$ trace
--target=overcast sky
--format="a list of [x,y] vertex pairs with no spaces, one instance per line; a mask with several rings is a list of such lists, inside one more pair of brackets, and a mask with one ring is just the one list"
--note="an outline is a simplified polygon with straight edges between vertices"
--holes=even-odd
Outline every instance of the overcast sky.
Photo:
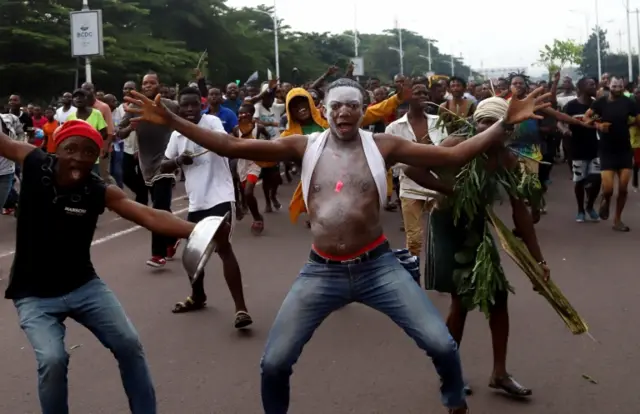
[[[414,0],[396,0],[389,2],[370,0],[326,0],[315,3],[299,0],[276,0],[278,17],[295,30],[338,33],[355,28],[361,33],[378,33],[385,29],[393,27],[396,15],[401,27],[438,40],[438,47],[446,53],[462,54],[466,63],[470,63],[473,69],[501,67],[529,67],[538,59],[538,50],[555,38],[584,41],[587,34],[587,17],[590,28],[595,26],[595,0],[537,0],[530,2],[527,9],[522,8],[528,3],[515,3],[511,0],[449,0],[437,2]],[[599,25],[608,30],[608,38],[612,49],[627,48],[627,34],[625,0],[599,0]],[[273,0],[228,0],[227,4],[232,7],[255,7],[261,4],[274,5]],[[638,40],[636,14],[631,14],[632,47],[636,51]],[[631,10],[640,7],[640,0],[629,0]],[[622,46],[617,32],[622,31]],[[541,69],[533,67],[535,73]]]

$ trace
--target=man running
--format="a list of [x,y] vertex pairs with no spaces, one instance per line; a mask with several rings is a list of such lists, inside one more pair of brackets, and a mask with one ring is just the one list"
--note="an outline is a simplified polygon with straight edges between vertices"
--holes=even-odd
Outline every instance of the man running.
[[[103,136],[85,121],[67,120],[55,134],[56,154],[51,156],[29,144],[12,140],[0,133],[0,156],[22,164],[22,176],[15,255],[5,298],[13,300],[22,328],[35,352],[38,374],[38,393],[43,414],[69,414],[67,375],[69,356],[65,348],[65,320],[70,317],[89,329],[113,354],[117,360],[132,414],[156,414],[156,401],[153,385],[138,334],[114,294],[98,276],[91,261],[90,250],[98,218],[107,208],[141,226],[179,238],[188,238],[194,225],[163,211],[154,210],[130,200],[121,189],[105,183],[98,175],[90,173],[103,147]],[[33,249],[37,245],[47,245],[47,249]]]
[[617,176],[619,181],[615,213],[613,223],[613,230],[627,233],[631,229],[622,222],[621,217],[627,198],[628,185],[631,177],[633,162],[633,152],[630,141],[629,122],[640,124],[638,105],[630,99],[624,96],[624,84],[622,79],[613,76],[609,83],[609,94],[601,97],[594,102],[585,117],[588,121],[595,119],[600,138],[599,153],[602,183],[602,197],[599,214],[603,220],[608,220],[610,211],[610,202],[613,194],[615,177]]
[[[154,125],[143,121],[134,127],[137,139],[139,168],[142,173],[145,183],[150,189],[153,208],[167,211],[171,211],[172,193],[176,178],[174,172],[164,173],[160,171],[160,166],[164,158],[165,151],[171,135],[172,130],[164,126]],[[174,259],[179,242],[180,241],[157,233],[152,233],[152,241],[151,245],[152,257],[145,263],[151,267],[158,268],[165,267],[167,260]],[[153,99],[160,91],[160,81],[158,75],[154,73],[149,73],[143,77],[142,86],[142,92],[147,96]],[[126,139],[133,129],[129,128],[131,115],[127,114],[120,122],[120,139]],[[177,114],[178,107],[175,101],[164,99],[164,104]]]
[[[594,221],[599,221],[599,215],[595,210],[594,205],[600,191],[601,183],[600,170],[600,161],[598,157],[598,137],[595,129],[576,125],[565,126],[562,122],[557,124],[565,136],[570,136],[571,142],[569,149],[573,176],[575,195],[578,207],[576,221],[580,223],[585,222],[587,217]],[[578,119],[582,119],[592,106],[597,90],[596,80],[588,78],[582,78],[577,83],[578,98],[568,101],[564,108],[564,113]],[[587,196],[585,209],[585,191]]]
[[[161,172],[168,173],[182,167],[186,178],[185,185],[189,200],[188,221],[196,223],[208,217],[216,216],[221,217],[227,215],[229,225],[222,228],[219,232],[219,241],[216,246],[217,252],[223,263],[223,273],[236,307],[234,326],[238,329],[244,328],[253,323],[248,313],[244,298],[240,268],[231,246],[230,240],[235,216],[235,198],[232,178],[227,158],[205,150],[175,130],[171,137],[165,152],[165,160],[161,165]],[[220,119],[212,115],[201,114],[201,95],[197,88],[188,87],[179,92],[179,115],[186,120],[200,127],[214,131],[226,132]],[[183,302],[176,303],[173,313],[183,313],[205,308],[207,298],[203,285],[204,273],[195,280],[192,286],[192,294]]]
[[523,100],[513,99],[503,122],[453,148],[444,148],[414,143],[408,140],[384,134],[375,135],[359,129],[363,116],[364,89],[354,80],[340,78],[327,88],[324,109],[330,130],[308,136],[299,135],[273,141],[232,139],[224,133],[204,129],[175,115],[163,105],[159,96],[154,102],[142,94],[133,93],[138,100],[127,98],[139,107],[129,109],[141,115],[141,120],[167,125],[204,147],[222,156],[267,161],[296,161],[302,164],[303,195],[310,215],[313,243],[309,258],[285,299],[271,330],[262,361],[262,399],[265,414],[283,414],[288,412],[292,367],[298,359],[304,346],[324,319],[337,310],[353,302],[360,302],[384,313],[405,330],[432,359],[442,381],[441,391],[443,403],[452,414],[468,413],[457,346],[435,308],[413,278],[391,251],[380,222],[380,211],[386,198],[386,164],[402,163],[423,166],[460,166],[495,145],[503,145],[503,140],[513,125],[535,116],[534,111],[549,104],[539,105],[539,89]]

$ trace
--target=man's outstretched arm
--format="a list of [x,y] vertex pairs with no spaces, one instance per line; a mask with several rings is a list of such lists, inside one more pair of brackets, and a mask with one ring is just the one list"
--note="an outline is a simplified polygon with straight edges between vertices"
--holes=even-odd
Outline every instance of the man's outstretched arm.
[[128,102],[133,103],[136,107],[130,107],[126,110],[139,116],[132,121],[141,120],[166,126],[177,131],[194,142],[219,155],[230,158],[246,159],[256,161],[300,161],[303,157],[307,142],[307,136],[291,136],[286,138],[269,141],[262,140],[234,138],[225,132],[201,128],[197,125],[180,117],[165,107],[159,96],[153,101],[141,94],[133,91],[133,97],[124,97]]

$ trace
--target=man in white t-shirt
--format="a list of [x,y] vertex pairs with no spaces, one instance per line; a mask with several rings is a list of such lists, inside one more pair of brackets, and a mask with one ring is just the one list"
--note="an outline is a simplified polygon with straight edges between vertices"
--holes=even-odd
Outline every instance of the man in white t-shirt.
[[[412,89],[412,95],[409,101],[409,110],[404,116],[388,125],[385,132],[388,134],[401,137],[411,141],[427,145],[437,143],[443,139],[445,135],[436,125],[438,117],[434,115],[428,115],[426,111],[428,103],[428,90],[425,84],[415,84]],[[420,257],[424,241],[425,213],[429,213],[435,204],[435,198],[429,197],[437,194],[420,186],[400,172],[400,196],[406,240],[406,247],[415,257]]]
[[[161,166],[162,173],[169,173],[181,168],[186,178],[185,186],[189,201],[188,221],[196,223],[210,216],[227,216],[227,222],[223,224],[216,235],[216,251],[223,262],[224,276],[234,301],[236,309],[234,325],[237,329],[245,328],[253,322],[247,311],[243,291],[240,268],[230,243],[235,217],[235,199],[233,181],[227,158],[206,150],[175,131],[171,135],[165,154],[165,159]],[[180,116],[202,128],[225,132],[220,119],[212,115],[201,114],[201,95],[197,88],[188,87],[181,91],[178,98]],[[198,276],[192,285],[192,294],[186,300],[175,305],[173,313],[181,313],[202,309],[206,304],[206,297],[203,284],[204,274]]]
[[76,108],[72,104],[72,94],[69,92],[65,92],[61,99],[62,106],[57,109],[54,118],[60,123],[58,124],[63,124],[67,120],[68,116],[76,111]]

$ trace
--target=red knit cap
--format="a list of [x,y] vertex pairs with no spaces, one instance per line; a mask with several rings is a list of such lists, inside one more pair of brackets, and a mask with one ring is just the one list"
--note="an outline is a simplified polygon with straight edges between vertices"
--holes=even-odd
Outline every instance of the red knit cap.
[[54,141],[57,146],[68,138],[78,136],[89,139],[96,143],[100,149],[103,147],[103,139],[101,134],[90,124],[82,120],[70,120],[72,121],[67,121],[54,132]]

